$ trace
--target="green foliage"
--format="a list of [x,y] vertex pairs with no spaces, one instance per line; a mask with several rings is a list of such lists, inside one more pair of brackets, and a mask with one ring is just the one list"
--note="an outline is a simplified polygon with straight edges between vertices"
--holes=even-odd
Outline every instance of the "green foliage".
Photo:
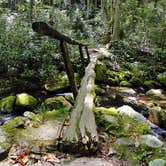
[[15,118],[8,121],[7,120],[7,124],[6,122],[4,126],[3,125],[4,131],[5,131],[10,134],[14,134],[14,133],[16,130],[18,126],[19,126],[23,119],[23,117],[17,117]]
[[0,65],[0,70],[2,74],[11,75],[17,75],[17,77],[26,78],[26,79],[31,78],[35,79],[35,78],[40,81],[44,80],[48,77],[54,75],[56,72],[56,68],[54,60],[55,60],[54,55],[55,57],[56,44],[52,41],[49,39],[44,37],[39,42],[39,46],[34,43],[33,41],[34,35],[33,37],[32,32],[29,24],[22,22],[21,24],[20,19],[15,19],[16,24],[8,27],[1,30],[0,45],[0,51],[1,51],[0,55],[1,61],[0,60],[1,67]]

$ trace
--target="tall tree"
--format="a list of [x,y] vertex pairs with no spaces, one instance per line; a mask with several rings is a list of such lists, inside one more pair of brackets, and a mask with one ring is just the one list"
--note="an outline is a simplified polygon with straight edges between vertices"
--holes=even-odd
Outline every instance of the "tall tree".
[[115,4],[115,8],[114,21],[113,30],[112,41],[115,41],[119,39],[120,29],[120,22],[119,18],[120,10],[120,1],[118,0],[116,0]]

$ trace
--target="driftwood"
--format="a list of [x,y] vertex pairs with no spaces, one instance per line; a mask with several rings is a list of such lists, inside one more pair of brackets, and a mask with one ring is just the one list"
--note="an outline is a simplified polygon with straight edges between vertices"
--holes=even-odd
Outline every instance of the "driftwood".
[[65,150],[73,151],[86,152],[92,151],[96,150],[98,141],[97,127],[95,121],[95,119],[93,111],[94,107],[95,87],[95,72],[94,70],[97,59],[97,56],[94,56],[91,61],[87,67],[85,71],[85,74],[81,82],[81,87],[78,93],[76,100],[75,105],[72,111],[70,120],[69,124],[70,124],[66,130],[64,130],[64,135],[62,139],[62,144],[61,144]]

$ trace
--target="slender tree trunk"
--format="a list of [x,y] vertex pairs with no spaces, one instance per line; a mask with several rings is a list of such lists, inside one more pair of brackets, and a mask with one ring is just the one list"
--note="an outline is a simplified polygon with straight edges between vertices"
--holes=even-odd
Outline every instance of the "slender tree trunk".
[[120,8],[119,10],[120,2],[119,0],[116,0],[115,8],[114,21],[113,31],[112,40],[113,41],[119,40],[120,27],[119,14],[120,10],[119,12]]
[[36,0],[31,0],[30,3],[30,16],[32,20],[37,16],[37,7]]

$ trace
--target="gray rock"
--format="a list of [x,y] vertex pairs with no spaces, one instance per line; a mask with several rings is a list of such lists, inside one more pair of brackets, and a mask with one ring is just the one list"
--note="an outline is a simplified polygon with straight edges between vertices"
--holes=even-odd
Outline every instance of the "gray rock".
[[117,139],[115,143],[114,142],[115,145],[124,146],[134,146],[135,144],[135,143],[134,139],[132,139],[124,137],[125,138],[121,138]]
[[[37,127],[28,127],[25,129],[17,131],[16,135],[15,136],[15,143],[20,145],[23,146],[30,146],[32,151],[36,153],[41,152],[45,152],[47,148],[48,147],[53,146],[57,143],[54,141],[58,138],[59,134],[60,122],[53,120],[51,121],[47,121],[43,124],[36,128]],[[36,146],[39,144],[43,144],[44,145],[40,148],[39,146]]]
[[127,95],[128,96],[135,96],[136,95],[136,91],[134,89],[125,87],[120,87],[119,90],[119,92]]
[[124,106],[120,107],[117,109],[120,115],[130,116],[128,117],[132,118],[138,120],[138,121],[147,122],[146,118],[144,116],[137,112],[131,107],[127,105],[122,105]]
[[154,160],[149,162],[148,166],[165,166],[166,164],[166,160],[160,159],[156,159]]
[[163,96],[163,90],[161,89],[150,89],[150,90],[146,92],[146,95],[153,97],[160,98],[164,97]]
[[141,138],[141,145],[142,145],[149,148],[158,148],[162,147],[164,143],[161,141],[156,137],[152,135],[142,135]]

